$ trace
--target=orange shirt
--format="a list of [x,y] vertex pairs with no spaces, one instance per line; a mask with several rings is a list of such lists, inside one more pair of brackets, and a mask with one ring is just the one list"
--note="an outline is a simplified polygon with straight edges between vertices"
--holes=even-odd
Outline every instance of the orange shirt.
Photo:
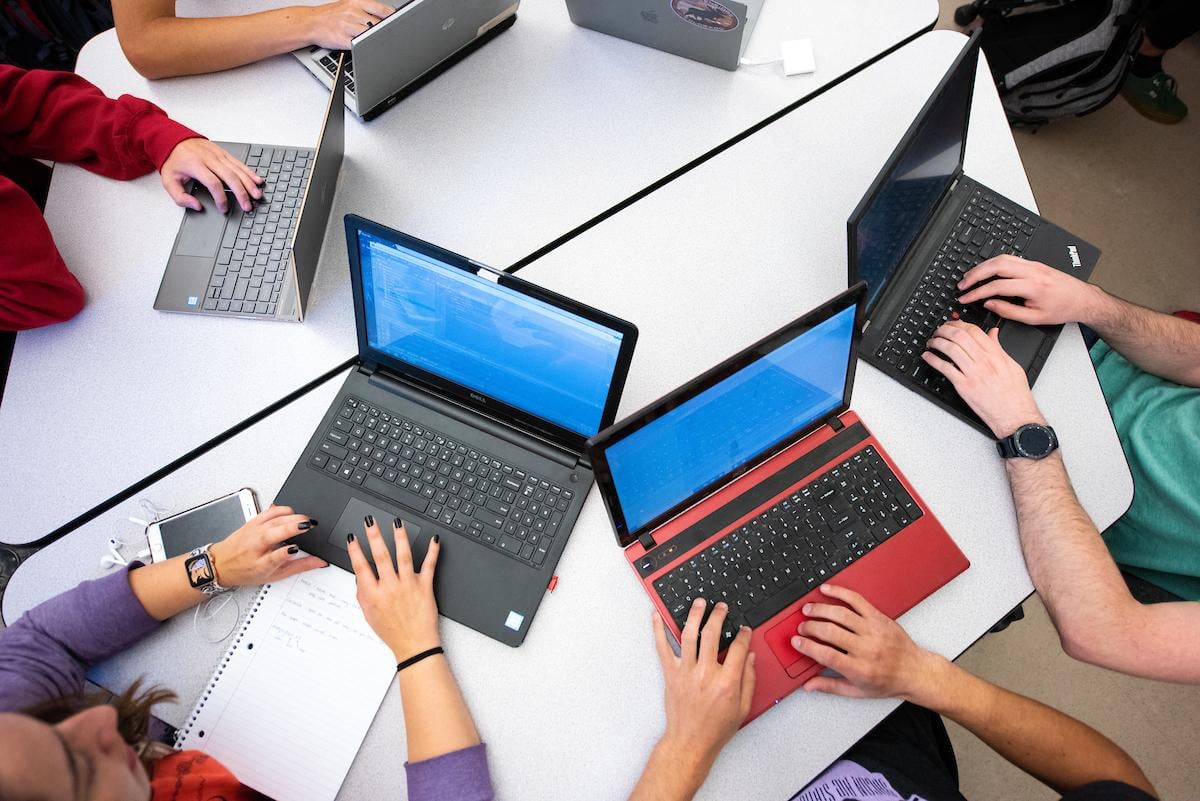
[[151,801],[264,801],[266,796],[241,784],[222,764],[203,752],[193,750],[172,753],[155,763],[151,780]]

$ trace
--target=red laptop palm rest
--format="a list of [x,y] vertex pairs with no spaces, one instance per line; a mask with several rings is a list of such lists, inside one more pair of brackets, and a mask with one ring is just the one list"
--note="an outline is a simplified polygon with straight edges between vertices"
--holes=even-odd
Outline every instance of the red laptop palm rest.
[[764,712],[822,668],[790,646],[807,601],[832,602],[818,592],[828,580],[858,591],[886,615],[898,617],[969,567],[968,561],[849,404],[866,286],[859,284],[594,437],[588,445],[604,502],[624,554],[678,641],[692,600],[725,601],[731,610],[721,632],[723,649],[743,624],[754,629],[750,648],[757,653],[757,684],[749,720]]

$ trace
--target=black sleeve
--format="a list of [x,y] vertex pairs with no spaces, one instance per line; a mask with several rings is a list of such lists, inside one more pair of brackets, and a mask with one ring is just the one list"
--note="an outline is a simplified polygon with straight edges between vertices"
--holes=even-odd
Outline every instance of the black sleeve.
[[1062,796],[1062,801],[1155,801],[1154,797],[1142,790],[1121,782],[1105,780],[1088,784],[1078,788]]

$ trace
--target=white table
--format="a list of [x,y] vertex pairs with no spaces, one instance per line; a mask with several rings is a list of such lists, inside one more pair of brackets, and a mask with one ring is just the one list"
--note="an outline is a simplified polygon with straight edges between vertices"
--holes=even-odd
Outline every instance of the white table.
[[[838,291],[846,284],[844,219],[965,39],[941,31],[923,37],[876,65],[531,265],[521,274],[635,321],[642,331],[620,412],[626,414]],[[647,600],[616,546],[600,499],[591,493],[558,568],[559,587],[544,603],[523,647],[512,651],[448,621],[443,626],[448,651],[489,748],[500,798],[613,799],[630,789],[662,724],[660,673],[652,641]],[[971,568],[901,619],[917,643],[954,658],[1030,592],[1004,474],[987,439],[860,363],[853,403],[973,563]],[[894,702],[857,701],[796,693],[750,725],[727,746],[698,798],[786,799],[883,718]],[[1036,387],[1039,402],[1062,436],[1067,463],[1085,507],[1102,527],[1117,517],[1132,498],[1132,483],[1076,328],[1069,326]],[[141,495],[178,509],[248,483],[268,499],[278,489],[340,382],[336,379],[159,482]],[[7,618],[95,573],[104,542],[138,507],[132,499],[32,558],[15,576],[2,610]],[[118,688],[142,673],[178,691],[187,706],[199,691],[220,651],[194,638],[184,619],[94,673],[100,683]],[[967,165],[971,175],[1028,204],[1032,198],[990,81],[978,81]],[[382,707],[341,795],[346,799],[397,792],[404,743],[395,691]],[[716,209],[719,235],[704,237],[665,222],[682,209]],[[515,675],[536,689],[507,692],[500,683]],[[821,126],[823,144],[818,152],[804,135]],[[187,710],[176,705],[164,717],[177,723]],[[174,656],[185,648],[196,655],[184,665]],[[531,769],[531,751],[550,769]]]
[[[0,478],[0,516],[10,523],[2,539],[18,544],[42,537],[344,362],[357,351],[340,217],[354,211],[487,263],[508,266],[747,129],[815,92],[933,24],[938,11],[934,0],[840,0],[836,2],[768,1],[746,57],[771,58],[784,38],[811,37],[819,69],[814,75],[784,78],[778,65],[728,72],[573,26],[561,0],[526,0],[514,27],[372,123],[348,122],[345,163],[306,323],[293,325],[163,314],[150,308],[182,214],[165,198],[156,175],[120,185],[67,165],[56,168],[45,213],[64,257],[88,291],[88,305],[78,319],[18,337],[0,417],[0,439],[21,464]],[[77,70],[113,96],[125,92],[149,98],[182,122],[215,139],[302,145],[315,142],[326,91],[290,55],[216,75],[148,82],[132,71],[110,30],[87,44]],[[268,5],[263,0],[206,2],[187,5],[199,14],[236,13]],[[807,138],[816,147],[824,138],[812,131]]]

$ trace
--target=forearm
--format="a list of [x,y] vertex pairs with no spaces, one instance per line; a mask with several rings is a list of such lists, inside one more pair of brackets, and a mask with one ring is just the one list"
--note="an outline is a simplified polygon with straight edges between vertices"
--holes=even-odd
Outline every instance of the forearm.
[[[184,564],[185,554],[164,561],[152,564],[130,572],[129,582],[135,596],[149,614],[157,620],[164,621],[185,610],[197,605],[205,599],[204,594],[191,587]],[[218,578],[220,568],[218,563]]]
[[646,766],[630,797],[630,801],[690,801],[701,787],[711,768],[712,759],[698,755],[691,749],[675,747],[665,738],[658,742],[652,751]]
[[1008,761],[1059,793],[1065,793],[1092,782],[1104,780],[1121,781],[1155,794],[1153,787],[1133,759],[1114,743],[1095,730],[1081,722],[1029,698],[1007,691],[969,673],[937,656],[936,681],[931,681],[928,696],[913,700],[963,726]]
[[424,659],[400,672],[399,684],[406,728],[409,762],[417,762],[480,744],[480,739],[469,710],[444,655],[436,655]]
[[1043,460],[1016,458],[1007,460],[1006,465],[1011,485],[1023,553],[1030,576],[1059,633],[1065,650],[1077,658],[1110,666],[1111,658],[1124,650],[1121,633],[1126,619],[1137,605],[1128,590],[1096,527],[1081,506],[1072,488],[1060,453],[1056,452]]
[[1200,324],[1155,311],[1133,304],[1095,288],[1095,297],[1088,305],[1084,321],[1111,347],[1142,370],[1165,379],[1188,386],[1200,386]]
[[179,18],[172,15],[159,16],[144,20],[124,20],[118,11],[118,36],[128,60],[143,76],[153,79],[213,72],[237,67],[300,48],[312,42],[309,8],[301,6],[291,6],[243,16],[203,18]]

